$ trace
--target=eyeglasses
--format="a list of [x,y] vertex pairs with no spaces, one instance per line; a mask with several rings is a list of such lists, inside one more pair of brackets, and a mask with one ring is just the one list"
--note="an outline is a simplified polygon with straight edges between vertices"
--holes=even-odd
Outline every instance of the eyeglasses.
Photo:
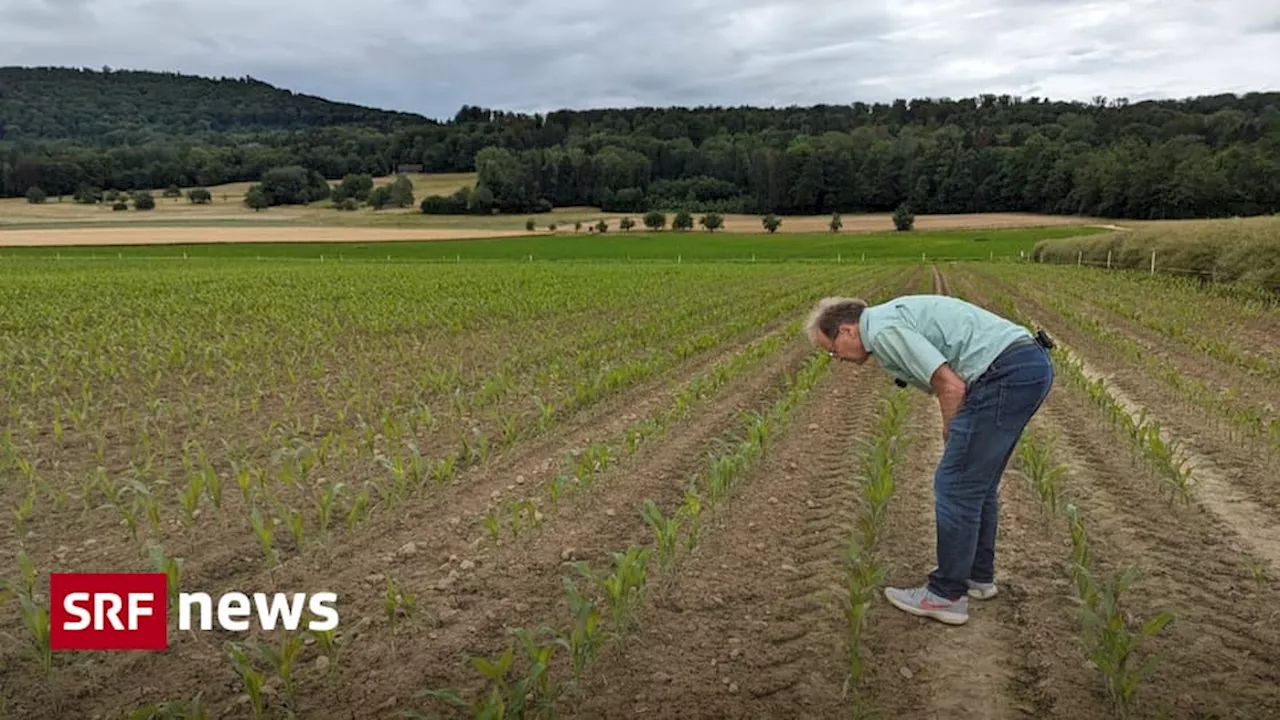
[[829,358],[833,359],[837,359],[837,353],[835,349],[835,343],[839,337],[841,329],[837,329],[837,330],[834,336],[828,335],[828,337],[832,344],[832,349],[827,351]]

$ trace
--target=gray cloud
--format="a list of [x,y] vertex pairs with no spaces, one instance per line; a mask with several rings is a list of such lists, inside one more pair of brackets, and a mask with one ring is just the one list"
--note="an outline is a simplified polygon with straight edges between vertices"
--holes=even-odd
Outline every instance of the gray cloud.
[[0,0],[0,64],[139,68],[219,76],[250,75],[288,89],[348,101],[448,118],[464,103],[524,111],[627,105],[777,105],[890,100],[901,97],[960,97],[989,92],[1084,100],[1099,95],[1137,99],[1280,89],[1271,60],[1280,56],[1280,27],[1271,0],[905,0],[882,4],[827,0],[653,0],[625,3],[614,0],[481,0],[477,5],[448,0],[364,0],[355,6],[334,1],[175,0]]

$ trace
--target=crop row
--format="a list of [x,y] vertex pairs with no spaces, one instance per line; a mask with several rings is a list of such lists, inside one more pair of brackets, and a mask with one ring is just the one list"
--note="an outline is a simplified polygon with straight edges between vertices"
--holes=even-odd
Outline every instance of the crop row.
[[[693,474],[681,505],[666,513],[650,498],[637,509],[641,519],[653,532],[653,544],[631,546],[611,554],[612,566],[597,569],[584,562],[573,563],[573,574],[563,577],[566,616],[532,631],[524,627],[509,630],[516,640],[495,658],[472,658],[473,665],[480,674],[480,689],[469,694],[457,689],[430,689],[418,696],[465,709],[475,717],[552,717],[560,700],[577,696],[583,675],[607,642],[624,643],[642,621],[640,608],[650,588],[671,583],[683,558],[698,546],[704,517],[728,499],[737,483],[758,463],[773,440],[828,369],[829,359],[815,354],[787,382],[785,391],[766,412],[745,412],[736,433],[723,441],[723,450],[707,455],[703,469]],[[565,680],[557,681],[555,668]]]
[[1188,376],[1166,359],[1154,353],[1148,352],[1130,338],[1098,321],[1095,317],[1081,312],[1071,301],[1053,293],[1046,293],[1038,299],[1082,331],[1114,350],[1128,363],[1145,369],[1148,373],[1196,405],[1213,413],[1229,432],[1262,439],[1273,456],[1280,453],[1280,420],[1267,408],[1243,399],[1235,389],[1222,391],[1204,382]]
[[909,408],[908,391],[899,389],[881,404],[876,424],[870,436],[863,441],[858,474],[860,496],[853,529],[844,553],[845,583],[846,593],[842,605],[847,623],[848,672],[844,684],[846,695],[853,694],[854,717],[868,716],[871,712],[861,694],[864,663],[863,634],[868,624],[870,608],[885,580],[886,566],[880,544],[888,513],[888,507],[895,491],[896,477],[908,448],[905,434]]
[[[779,351],[799,329],[800,322],[792,322],[781,331],[754,342],[712,368],[693,377],[675,393],[669,405],[634,421],[613,437],[594,440],[584,448],[572,450],[563,457],[552,479],[546,482],[543,489],[546,504],[554,511],[567,495],[593,487],[598,477],[622,459],[634,456],[642,446],[657,439],[674,424],[688,418],[695,409],[713,398],[732,381]],[[539,528],[544,518],[537,500],[531,497],[521,497],[490,505],[481,518],[491,540],[497,543],[507,532],[516,540],[525,528]]]
[[[61,476],[44,473],[36,445],[14,441],[11,427],[0,438],[0,467],[14,470],[24,491],[16,498],[13,513],[21,532],[36,513],[38,497],[46,497],[55,510],[65,509],[71,499],[77,500],[84,515],[114,509],[131,540],[137,541],[140,526],[148,525],[154,539],[162,539],[166,525],[161,516],[176,513],[177,526],[190,531],[208,511],[242,511],[270,564],[276,552],[275,526],[288,530],[296,550],[301,549],[304,532],[327,543],[330,530],[341,520],[353,528],[377,506],[395,507],[429,480],[438,485],[451,481],[463,468],[486,460],[493,452],[550,429],[559,419],[669,368],[689,352],[711,347],[796,306],[799,296],[813,291],[791,289],[776,300],[755,302],[706,331],[694,335],[696,342],[683,340],[684,349],[604,367],[571,385],[573,393],[557,407],[535,395],[533,412],[504,414],[483,431],[478,423],[456,437],[453,448],[437,444],[438,454],[431,458],[421,430],[440,424],[429,407],[402,415],[383,412],[379,422],[360,419],[358,426],[311,435],[315,428],[294,428],[274,443],[269,435],[259,438],[259,448],[271,454],[257,464],[232,451],[230,441],[210,446],[199,437],[185,437],[176,461],[161,453],[163,428],[142,421],[141,439],[132,446],[136,458],[122,471],[110,472],[101,464],[91,462],[88,468],[57,468]],[[717,321],[719,313],[695,319],[703,323]],[[668,322],[658,324],[668,334],[674,329]],[[342,482],[323,480],[336,475]]]
[[1258,377],[1276,380],[1280,378],[1280,356],[1274,355],[1274,349],[1253,347],[1241,343],[1241,320],[1250,320],[1257,326],[1279,321],[1274,305],[1269,308],[1245,301],[1216,300],[1207,294],[1203,286],[1168,277],[1149,278],[1127,274],[1112,275],[1078,271],[1073,268],[1037,267],[1033,268],[1002,269],[999,274],[1009,273],[1025,280],[1028,270],[1034,270],[1036,285],[1051,294],[1080,298],[1172,340]]
[[[1159,481],[1161,491],[1171,504],[1189,505],[1196,485],[1187,453],[1180,439],[1169,437],[1158,421],[1148,417],[1144,407],[1136,416],[1108,388],[1104,378],[1091,378],[1086,372],[1083,363],[1058,339],[1057,346],[1050,351],[1057,373],[1074,387],[1086,393],[1107,419],[1113,429],[1126,438],[1135,455]],[[1005,316],[1028,328],[1036,327],[1033,321],[1011,302],[1001,295],[992,294],[992,304]],[[1042,494],[1043,499],[1056,503],[1051,496]]]
[[1060,527],[1063,520],[1071,538],[1071,555],[1065,569],[1074,593],[1082,645],[1086,659],[1099,674],[1117,718],[1129,718],[1138,706],[1138,692],[1143,682],[1156,671],[1159,659],[1144,652],[1144,641],[1156,635],[1176,617],[1171,611],[1162,611],[1143,621],[1136,621],[1131,610],[1123,602],[1125,593],[1137,579],[1140,571],[1136,564],[1129,564],[1113,575],[1103,575],[1095,562],[1086,525],[1076,505],[1069,502],[1063,505],[1062,486],[1069,469],[1056,460],[1053,439],[1026,433],[1020,440],[1017,449],[1019,467],[1027,482],[1039,494],[1048,520]]

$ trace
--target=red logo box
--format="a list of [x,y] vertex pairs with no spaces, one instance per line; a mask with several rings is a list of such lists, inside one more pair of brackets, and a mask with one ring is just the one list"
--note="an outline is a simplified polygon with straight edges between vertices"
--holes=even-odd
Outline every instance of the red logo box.
[[52,573],[50,577],[50,648],[55,651],[84,650],[163,650],[167,648],[167,581],[164,573]]

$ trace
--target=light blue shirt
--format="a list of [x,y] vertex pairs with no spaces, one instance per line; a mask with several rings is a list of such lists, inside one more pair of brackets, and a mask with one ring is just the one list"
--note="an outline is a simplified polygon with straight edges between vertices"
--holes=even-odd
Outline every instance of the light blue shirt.
[[968,385],[978,379],[1007,346],[1016,340],[1033,337],[1026,328],[970,303],[952,297],[939,295],[913,295],[896,298],[883,304],[868,307],[862,313],[859,324],[863,346],[877,361],[884,371],[927,393],[932,393],[930,379],[939,366],[945,363]]

